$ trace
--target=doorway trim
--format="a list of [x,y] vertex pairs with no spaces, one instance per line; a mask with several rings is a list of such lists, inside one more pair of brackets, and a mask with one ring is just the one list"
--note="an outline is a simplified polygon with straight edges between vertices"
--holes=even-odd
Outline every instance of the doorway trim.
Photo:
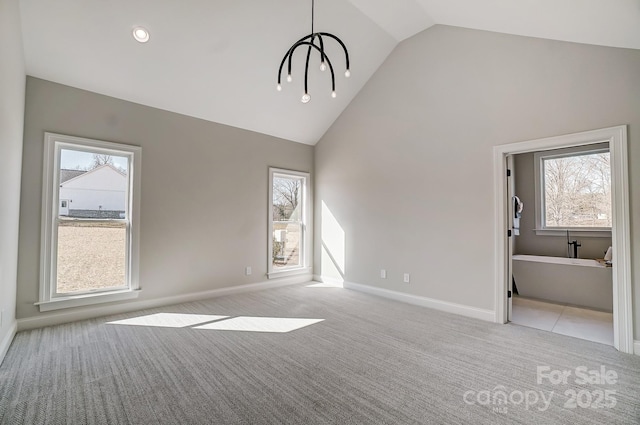
[[622,125],[595,130],[494,146],[494,163],[495,227],[494,231],[496,252],[495,263],[495,322],[500,323],[507,323],[507,281],[508,239],[507,232],[509,223],[507,210],[506,159],[507,155],[563,148],[609,142],[612,184],[612,245],[615,260],[613,264],[613,305],[614,347],[622,352],[634,354],[631,279],[629,197],[627,139],[627,125]]

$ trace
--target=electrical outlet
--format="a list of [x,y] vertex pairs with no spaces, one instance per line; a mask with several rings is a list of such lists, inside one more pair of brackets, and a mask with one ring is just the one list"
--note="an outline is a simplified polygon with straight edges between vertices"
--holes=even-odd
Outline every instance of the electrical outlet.
[[381,269],[380,272],[380,278],[385,279],[387,278],[387,274],[385,269]]
[[410,281],[410,274],[408,273],[404,273],[404,277],[403,279],[404,283],[409,283]]
[[245,269],[245,274],[248,276],[252,274],[252,270],[251,266],[247,266]]

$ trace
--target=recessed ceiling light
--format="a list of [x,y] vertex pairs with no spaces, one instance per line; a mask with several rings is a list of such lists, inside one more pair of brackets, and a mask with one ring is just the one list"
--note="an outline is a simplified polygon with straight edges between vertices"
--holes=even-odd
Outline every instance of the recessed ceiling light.
[[133,36],[137,41],[141,43],[145,43],[149,40],[150,36],[148,31],[145,28],[141,27],[135,27],[133,30]]

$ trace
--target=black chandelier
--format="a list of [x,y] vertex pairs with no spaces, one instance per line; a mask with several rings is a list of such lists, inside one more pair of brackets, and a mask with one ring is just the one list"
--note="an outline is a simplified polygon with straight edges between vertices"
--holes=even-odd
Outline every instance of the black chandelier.
[[339,43],[344,50],[346,66],[345,77],[350,77],[349,57],[347,49],[344,43],[336,36],[332,34],[324,32],[314,32],[314,0],[312,0],[311,21],[311,34],[307,35],[296,42],[290,47],[283,58],[279,68],[277,90],[282,91],[281,81],[282,71],[285,63],[288,59],[288,65],[287,82],[291,82],[292,78],[291,74],[292,68],[292,58],[295,51],[298,47],[307,46],[306,60],[304,78],[304,93],[301,99],[302,103],[308,103],[311,98],[308,92],[308,77],[309,65],[312,49],[319,51],[321,61],[320,66],[320,71],[325,71],[328,65],[331,74],[332,88],[331,97],[336,98],[335,79],[335,75],[333,66],[324,49],[324,42],[323,37],[327,37],[333,39]]

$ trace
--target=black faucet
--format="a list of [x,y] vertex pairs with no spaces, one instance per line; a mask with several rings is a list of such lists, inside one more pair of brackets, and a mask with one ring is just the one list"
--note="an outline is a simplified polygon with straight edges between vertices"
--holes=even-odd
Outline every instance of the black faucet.
[[570,241],[569,238],[569,230],[567,230],[567,244],[571,247],[572,247],[573,252],[573,256],[571,257],[571,248],[569,248],[568,249],[569,258],[578,258],[578,248],[582,246],[581,245],[577,240]]
[[573,246],[573,257],[571,258],[578,258],[578,247],[581,247],[581,244],[576,240],[574,240],[568,243],[568,244]]

